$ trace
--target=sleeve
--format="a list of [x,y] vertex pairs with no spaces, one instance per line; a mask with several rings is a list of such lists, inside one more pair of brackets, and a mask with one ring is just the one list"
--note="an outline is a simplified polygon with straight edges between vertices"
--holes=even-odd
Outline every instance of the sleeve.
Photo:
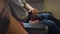
[[24,0],[9,0],[10,2],[19,6],[25,6],[23,5],[27,2]]
[[26,3],[26,1],[24,0],[21,1],[24,3]]

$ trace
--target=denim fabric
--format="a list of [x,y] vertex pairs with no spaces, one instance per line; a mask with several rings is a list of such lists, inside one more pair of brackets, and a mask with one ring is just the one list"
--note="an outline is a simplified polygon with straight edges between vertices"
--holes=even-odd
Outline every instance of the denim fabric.
[[40,13],[42,14],[38,14],[36,18],[40,19],[38,20],[49,19],[53,17],[54,16],[49,13]]
[[52,34],[60,34],[60,29],[55,23],[55,22],[50,20],[44,19],[44,21],[43,19],[41,23],[48,26],[49,30]]

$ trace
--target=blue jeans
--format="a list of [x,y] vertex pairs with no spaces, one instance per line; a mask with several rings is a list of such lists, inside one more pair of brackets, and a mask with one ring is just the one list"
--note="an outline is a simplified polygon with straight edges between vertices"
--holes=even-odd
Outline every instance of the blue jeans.
[[54,34],[60,34],[60,29],[55,23],[55,22],[50,20],[44,19],[41,23],[48,26],[49,31],[53,33]]

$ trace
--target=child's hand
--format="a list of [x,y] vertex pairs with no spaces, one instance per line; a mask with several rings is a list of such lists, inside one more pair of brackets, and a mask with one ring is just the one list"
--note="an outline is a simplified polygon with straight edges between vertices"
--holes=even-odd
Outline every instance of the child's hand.
[[29,23],[34,24],[39,24],[39,20],[33,20],[35,21],[29,20]]

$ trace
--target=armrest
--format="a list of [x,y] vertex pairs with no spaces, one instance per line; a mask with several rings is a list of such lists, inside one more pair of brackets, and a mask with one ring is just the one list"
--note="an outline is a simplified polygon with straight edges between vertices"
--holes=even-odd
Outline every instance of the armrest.
[[27,31],[28,32],[31,34],[47,34],[48,30],[46,29],[49,28],[45,25],[41,24],[33,24],[27,23],[23,23],[24,27]]

